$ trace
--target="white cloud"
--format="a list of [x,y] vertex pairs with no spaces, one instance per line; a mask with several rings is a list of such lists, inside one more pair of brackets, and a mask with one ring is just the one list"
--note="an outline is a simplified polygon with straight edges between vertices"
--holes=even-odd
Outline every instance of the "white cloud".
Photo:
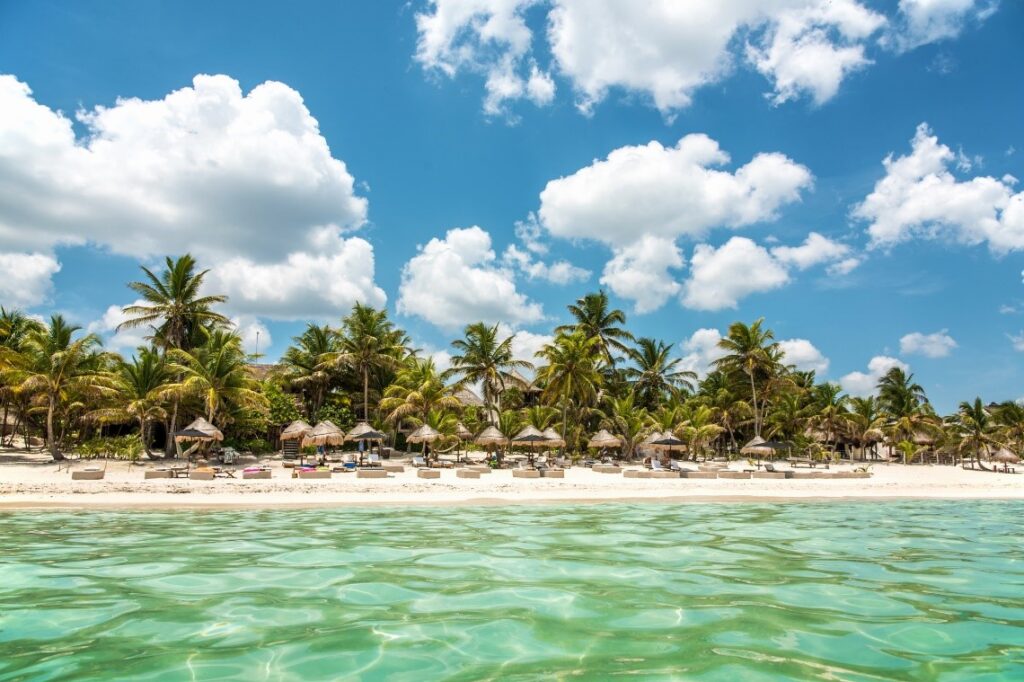
[[327,229],[310,242],[315,246],[309,250],[289,253],[283,262],[263,264],[241,256],[220,262],[208,275],[208,289],[229,295],[229,309],[234,312],[285,320],[314,318],[321,319],[334,319],[347,313],[356,302],[382,307],[387,301],[384,291],[374,283],[375,260],[372,246],[360,237],[342,238],[333,231]]
[[684,235],[698,237],[718,226],[736,228],[774,219],[782,206],[800,200],[800,192],[812,186],[812,175],[807,168],[778,153],[761,153],[733,173],[713,168],[729,162],[729,157],[714,140],[703,134],[691,134],[682,138],[676,146],[666,148],[655,140],[645,145],[621,147],[569,176],[550,181],[540,195],[540,219],[552,235],[565,238],[588,238],[619,246],[634,242],[641,233],[671,239]]
[[[366,221],[367,201],[354,193],[354,180],[341,160],[335,159],[299,93],[282,83],[269,81],[244,94],[236,80],[226,76],[197,75],[192,84],[156,100],[120,99],[112,106],[80,111],[76,116],[88,135],[77,140],[70,118],[34,101],[29,87],[10,76],[0,77],[0,193],[6,200],[0,210],[0,249],[47,251],[61,245],[95,245],[123,255],[140,258],[190,252],[205,266],[236,260],[259,272],[288,267],[297,256],[314,260],[332,255],[318,251],[326,233],[338,249],[344,233],[359,228]],[[335,267],[322,272],[332,280],[347,281],[349,270]],[[300,309],[306,293],[294,286],[292,303]],[[362,281],[349,283],[362,292],[375,290]],[[289,308],[274,299],[273,315]],[[261,312],[253,301],[239,311]]]
[[807,339],[789,339],[778,341],[779,346],[784,353],[784,362],[795,366],[800,371],[813,371],[819,375],[825,374],[829,368],[830,360]]
[[41,253],[0,252],[0,272],[4,273],[0,280],[0,297],[6,306],[17,308],[31,307],[45,302],[50,296],[52,289],[52,277],[62,268],[53,256]]
[[1014,349],[1018,351],[1024,352],[1024,331],[1019,334],[1012,334],[1008,335]]
[[[117,327],[127,320],[128,316],[123,311],[123,307],[118,305],[110,305],[100,318],[89,323],[86,327],[86,332],[98,334],[103,337],[105,346],[110,349],[123,353],[130,353],[140,346],[149,346],[150,342],[145,337],[152,333],[152,329],[148,327],[125,329],[118,331]],[[131,305],[146,305],[146,301],[136,300]]]
[[440,327],[452,329],[477,321],[495,323],[500,321],[514,326],[540,320],[543,316],[541,305],[531,301],[516,289],[514,274],[510,269],[497,265],[490,235],[478,226],[450,229],[443,238],[433,238],[403,267],[397,307],[399,313],[418,316]]
[[509,245],[503,255],[503,261],[508,265],[516,267],[531,280],[539,279],[560,285],[585,281],[591,277],[591,271],[576,266],[565,260],[558,260],[549,264],[534,259],[530,251],[521,249],[515,245]]
[[771,249],[771,254],[782,263],[795,266],[800,270],[805,270],[813,266],[828,262],[840,263],[847,260],[850,249],[847,245],[831,240],[816,232],[811,232],[802,245],[794,247],[788,246],[782,246]]
[[910,366],[896,358],[885,356],[875,356],[869,361],[867,373],[858,371],[852,372],[840,378],[840,384],[844,391],[852,395],[861,396],[873,395],[876,391],[878,382],[890,369],[897,367],[908,372]]
[[954,339],[945,330],[929,334],[915,332],[904,335],[900,340],[900,353],[904,355],[918,354],[931,358],[939,358],[946,357],[959,346]]
[[491,115],[506,113],[509,101],[527,98],[539,106],[552,102],[556,86],[549,73],[540,69],[534,60],[526,58],[532,41],[532,32],[525,22],[525,11],[540,0],[431,0],[426,11],[417,13],[415,17],[418,34],[416,59],[426,69],[453,77],[463,70],[485,76],[485,112]]
[[246,353],[255,354],[262,350],[264,355],[272,343],[272,336],[265,324],[252,316],[242,315],[231,318],[231,323],[242,340],[242,346]]
[[684,267],[684,259],[679,249],[672,240],[646,235],[635,242],[623,247],[615,248],[613,258],[606,264],[600,282],[610,288],[616,295],[633,301],[636,313],[645,313],[658,309],[670,298],[679,292],[680,285],[670,271]]
[[827,274],[834,277],[841,277],[847,275],[862,264],[862,259],[858,257],[848,257],[833,263],[826,268]]
[[898,19],[893,25],[893,29],[882,43],[899,51],[908,50],[929,43],[957,37],[969,22],[982,22],[994,13],[998,6],[998,0],[900,0]]
[[773,103],[780,104],[807,93],[818,106],[835,96],[843,80],[852,72],[871,64],[865,53],[864,41],[886,24],[885,18],[853,0],[833,0],[829,2],[806,3],[779,11],[760,45],[747,45],[747,55],[758,71],[774,83],[775,89],[771,96]]
[[718,330],[710,328],[703,328],[697,330],[686,340],[679,344],[685,354],[681,359],[680,365],[683,370],[695,372],[701,379],[713,369],[713,362],[725,355],[726,351],[719,347],[719,343],[722,338],[721,334]]
[[537,364],[536,353],[543,347],[551,343],[554,339],[554,335],[531,332],[524,330],[516,330],[505,324],[501,324],[498,331],[502,338],[512,335],[512,353],[515,358]]
[[686,307],[701,310],[716,310],[736,307],[740,299],[753,293],[763,292],[778,288],[789,282],[789,274],[786,268],[763,247],[744,237],[734,237],[717,249],[707,244],[700,244],[695,247],[691,262],[691,274],[684,286],[682,301]]
[[998,179],[984,175],[960,182],[948,169],[957,157],[950,148],[941,144],[925,123],[916,129],[910,155],[895,158],[890,154],[884,161],[886,175],[876,183],[873,191],[853,211],[854,217],[869,222],[870,247],[889,247],[916,237],[929,239],[942,238],[970,245],[987,243],[990,250],[997,255],[1024,248],[1024,192],[1014,194],[1015,177],[1008,176]]

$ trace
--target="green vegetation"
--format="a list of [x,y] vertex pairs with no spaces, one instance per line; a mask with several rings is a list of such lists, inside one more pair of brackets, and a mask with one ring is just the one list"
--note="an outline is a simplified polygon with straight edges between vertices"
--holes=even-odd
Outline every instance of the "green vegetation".
[[[41,437],[56,460],[69,448],[85,456],[158,457],[152,448],[162,440],[171,453],[169,434],[200,415],[225,431],[228,445],[260,453],[275,448],[277,430],[297,418],[313,423],[329,419],[344,430],[353,427],[357,415],[394,436],[427,423],[447,437],[437,447],[449,447],[460,421],[474,432],[493,424],[510,436],[526,425],[562,434],[569,456],[579,457],[593,432],[603,427],[623,439],[623,455],[631,457],[650,433],[669,431],[686,443],[690,457],[735,454],[748,439],[759,437],[788,443],[794,453],[862,458],[886,443],[904,462],[971,461],[980,466],[995,449],[1024,449],[1024,407],[1015,403],[986,404],[979,398],[961,403],[955,415],[936,415],[922,387],[905,371],[895,367],[879,380],[877,397],[848,397],[839,386],[789,366],[782,350],[763,320],[733,323],[720,343],[722,355],[702,378],[682,366],[669,343],[629,333],[625,312],[612,308],[605,292],[590,293],[568,306],[571,323],[556,327],[554,337],[532,358],[515,357],[513,339],[496,325],[470,324],[453,344],[451,367],[443,372],[418,352],[385,311],[358,303],[338,326],[309,324],[271,368],[255,365],[227,317],[216,309],[227,301],[223,295],[201,295],[205,276],[189,255],[168,259],[159,273],[142,267],[144,279],[128,285],[143,301],[125,308],[125,327],[146,329],[148,344],[127,357],[103,351],[99,337],[84,332],[57,314],[45,323],[0,307],[0,400],[6,446],[18,435]],[[467,396],[479,389],[478,401]]]

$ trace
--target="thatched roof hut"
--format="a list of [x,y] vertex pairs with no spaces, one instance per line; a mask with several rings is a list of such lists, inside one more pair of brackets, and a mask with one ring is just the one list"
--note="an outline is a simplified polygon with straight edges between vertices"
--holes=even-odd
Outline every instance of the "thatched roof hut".
[[307,433],[311,431],[313,427],[301,419],[292,422],[280,434],[279,439],[283,441],[290,440],[301,440]]
[[411,443],[421,443],[423,442],[430,443],[442,436],[443,435],[427,424],[424,424],[407,436],[406,440]]
[[546,439],[545,443],[550,446],[555,447],[563,447],[567,444],[560,434],[552,428],[550,427],[542,432]]
[[622,443],[621,439],[613,435],[605,429],[601,429],[589,440],[588,447],[593,448],[606,448],[619,447]]
[[508,438],[496,427],[492,425],[483,430],[475,439],[476,444],[485,446],[492,445],[504,445],[508,443]]
[[365,421],[359,423],[345,435],[345,440],[362,441],[381,441],[385,438],[385,434],[376,430]]
[[326,420],[319,423],[308,432],[302,439],[302,446],[315,445],[339,445],[344,442],[345,436],[343,431],[329,420]]
[[193,430],[201,432],[209,436],[212,440],[221,441],[224,439],[223,433],[216,427],[204,418],[203,417],[199,417],[187,426],[186,426],[184,430]]

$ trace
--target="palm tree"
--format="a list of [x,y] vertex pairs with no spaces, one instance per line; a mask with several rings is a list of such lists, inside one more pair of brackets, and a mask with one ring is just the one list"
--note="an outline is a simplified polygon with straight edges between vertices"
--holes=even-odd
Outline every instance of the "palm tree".
[[560,334],[550,343],[544,346],[537,354],[546,363],[538,369],[537,381],[543,388],[542,398],[550,404],[562,402],[562,416],[563,438],[568,442],[566,435],[569,405],[573,402],[580,406],[590,404],[596,401],[602,381],[602,376],[595,363],[596,356],[594,350],[599,347],[600,341],[598,337],[588,337],[580,330],[568,334],[564,333]]
[[219,417],[236,408],[267,409],[267,401],[259,389],[259,384],[250,373],[240,337],[232,331],[218,329],[211,332],[204,332],[207,336],[206,342],[190,351],[175,349],[169,350],[170,370],[181,379],[166,386],[163,393],[174,395],[189,395],[199,397],[204,407],[206,420],[216,424]]
[[350,367],[361,377],[363,386],[363,419],[369,421],[369,385],[371,373],[380,370],[397,370],[407,353],[408,337],[389,320],[385,309],[378,310],[371,306],[356,303],[352,311],[342,322],[342,332],[338,341],[338,351],[326,354],[322,367],[327,368]]
[[727,354],[714,362],[714,367],[733,372],[741,372],[748,376],[751,395],[751,404],[755,437],[760,437],[763,418],[763,407],[759,405],[757,386],[758,380],[765,381],[775,373],[778,367],[779,348],[770,329],[763,328],[763,317],[750,325],[735,321],[730,327],[727,336],[723,337],[718,344]]
[[113,372],[113,384],[117,397],[117,403],[114,407],[102,408],[89,413],[90,418],[106,422],[119,422],[136,421],[140,429],[140,438],[147,455],[152,457],[150,446],[150,423],[166,418],[163,396],[173,377],[165,358],[153,348],[140,347],[137,354],[130,361],[118,360]]
[[628,459],[632,459],[638,447],[649,431],[648,422],[648,413],[643,407],[636,404],[635,394],[630,393],[621,398],[607,396],[604,401],[605,407],[602,413],[601,427],[605,428],[622,439],[622,453]]
[[421,423],[427,423],[429,413],[436,412],[440,413],[456,411],[462,405],[458,398],[452,395],[437,371],[432,359],[412,356],[404,367],[398,371],[395,381],[385,390],[384,397],[380,403],[380,408],[388,413],[384,420],[397,426],[406,418],[413,417]]
[[[187,351],[204,341],[203,330],[227,326],[231,323],[225,316],[213,310],[213,306],[227,301],[227,297],[220,295],[201,295],[204,281],[209,270],[196,271],[196,260],[188,253],[176,259],[166,256],[164,269],[159,275],[145,267],[141,267],[146,279],[131,282],[127,285],[142,298],[142,302],[124,307],[123,312],[128,318],[118,326],[118,330],[148,326],[153,329],[152,340],[166,352],[174,349]],[[178,399],[174,397],[169,432],[176,431],[179,405]],[[169,457],[174,449],[174,441],[168,437],[164,454]]]
[[326,325],[309,324],[302,334],[293,338],[293,345],[289,346],[282,356],[281,361],[291,385],[299,389],[302,395],[306,410],[306,417],[312,424],[325,401],[335,374],[326,360],[330,354],[337,352],[337,332]]
[[995,406],[992,416],[997,427],[1000,440],[1008,445],[1018,452],[1024,450],[1024,405],[1013,401],[1006,401]]
[[959,409],[952,421],[958,437],[957,449],[962,453],[969,452],[980,468],[985,469],[981,456],[981,452],[996,443],[994,436],[996,424],[979,397],[972,402],[964,401],[959,404]]
[[715,413],[713,408],[695,401],[684,406],[684,421],[675,431],[676,435],[687,441],[690,453],[694,458],[721,435],[726,429],[715,422]]
[[866,458],[866,448],[869,443],[877,443],[881,438],[882,429],[885,424],[885,419],[879,408],[877,399],[872,396],[851,398],[849,403],[850,407],[847,417],[847,429],[852,440],[856,443],[862,454],[862,458]]
[[[40,330],[42,326],[39,322],[29,317],[19,310],[10,310],[0,307],[0,349],[12,358],[19,356],[24,351],[26,342],[31,332]],[[5,428],[7,424],[11,403],[17,401],[19,397],[16,392],[16,386],[5,382],[0,382],[0,396],[2,396],[2,419],[0,425]],[[24,417],[23,409],[17,413],[15,428]],[[0,355],[0,371],[10,366],[9,362],[4,361]],[[12,428],[11,433],[11,444],[17,429]]]
[[644,337],[637,340],[636,348],[628,348],[627,353],[634,365],[625,369],[625,376],[633,382],[633,386],[642,404],[649,409],[653,409],[667,395],[675,395],[680,388],[691,390],[697,377],[694,372],[679,369],[680,359],[670,357],[672,346],[651,338]]
[[555,330],[555,334],[566,334],[576,331],[581,331],[585,337],[598,339],[596,347],[609,367],[614,367],[615,363],[613,352],[627,353],[628,349],[627,342],[634,340],[632,334],[622,327],[626,322],[626,314],[620,309],[610,309],[609,297],[604,290],[586,295],[567,307],[575,320],[575,324],[558,326]]
[[879,403],[883,411],[894,417],[899,417],[912,413],[921,405],[928,401],[923,388],[913,380],[913,374],[907,374],[901,367],[892,367],[877,383]]
[[58,410],[64,408],[73,396],[97,396],[110,391],[110,377],[104,370],[105,355],[99,350],[100,340],[94,333],[75,338],[75,334],[82,328],[67,323],[61,315],[52,315],[49,325],[30,330],[25,338],[23,352],[15,354],[4,348],[4,359],[9,368],[4,372],[6,378],[17,384],[17,390],[37,395],[46,411],[47,442],[52,456],[55,460],[62,460],[54,427],[54,417]]
[[842,389],[838,384],[827,382],[814,387],[812,394],[813,408],[816,412],[809,421],[809,425],[818,428],[824,433],[826,442],[834,452],[840,433],[848,422],[848,412],[847,408],[849,397],[842,393]]
[[459,352],[451,358],[452,367],[444,376],[457,378],[456,387],[461,388],[469,384],[477,383],[481,385],[488,423],[494,424],[494,411],[500,409],[500,396],[506,386],[523,383],[515,371],[533,369],[532,363],[515,358],[512,351],[513,335],[499,341],[498,325],[489,326],[479,322],[466,326],[463,339],[454,340],[451,346]]

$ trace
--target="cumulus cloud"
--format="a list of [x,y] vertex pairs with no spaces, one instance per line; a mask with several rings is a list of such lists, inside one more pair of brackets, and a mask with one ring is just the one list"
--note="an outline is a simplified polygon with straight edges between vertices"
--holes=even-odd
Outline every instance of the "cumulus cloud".
[[904,355],[916,354],[931,358],[937,358],[948,357],[958,345],[945,329],[928,335],[920,332],[914,332],[903,336],[900,340],[900,352]]
[[417,316],[443,328],[452,329],[477,321],[492,323],[503,322],[515,326],[540,320],[543,316],[541,305],[533,302],[517,290],[513,271],[498,264],[489,234],[478,226],[450,229],[443,238],[433,238],[403,267],[397,307],[399,313]]
[[1017,334],[1012,334],[1008,335],[1014,350],[1024,352],[1024,332]]
[[949,240],[969,245],[986,243],[993,253],[999,255],[1024,248],[1024,192],[1013,193],[1017,179],[1007,175],[1000,179],[987,176],[977,176],[961,182],[949,169],[958,157],[950,148],[940,143],[926,123],[917,127],[910,155],[895,157],[891,154],[884,160],[885,176],[875,184],[873,191],[853,211],[854,216],[869,223],[870,248],[886,248],[916,238]]
[[260,354],[261,349],[264,354],[273,342],[269,329],[259,319],[242,314],[231,319],[231,323],[241,339],[243,348],[248,354]]
[[[236,80],[222,75],[197,75],[191,84],[156,100],[120,99],[112,106],[99,106],[75,114],[87,135],[78,139],[70,118],[35,101],[28,86],[12,76],[0,76],[0,196],[0,247],[6,251],[29,250],[45,253],[60,245],[96,245],[127,257],[146,258],[172,253],[192,252],[205,266],[234,260],[251,265],[252,270],[286,268],[297,254],[314,260],[341,255],[346,240],[342,235],[366,223],[367,201],[354,192],[354,180],[342,160],[335,159],[299,93],[280,82],[266,82],[244,94]],[[334,258],[334,266],[322,271],[328,279],[348,281],[345,258]],[[364,295],[381,291],[363,282],[351,282]],[[293,303],[300,307],[304,292],[293,287]],[[325,239],[336,251],[323,253]],[[273,314],[288,309],[279,305]]]
[[0,252],[0,272],[4,273],[0,281],[0,297],[6,305],[16,308],[25,308],[41,304],[48,300],[52,290],[52,277],[62,268],[54,256],[42,253]]
[[840,384],[844,391],[852,395],[861,396],[873,395],[876,391],[878,382],[890,369],[897,367],[905,371],[909,371],[910,367],[899,359],[887,356],[875,356],[868,363],[867,372],[855,371],[843,376],[840,380]]
[[937,41],[955,38],[959,35],[967,24],[983,22],[997,10],[999,0],[900,0],[897,19],[893,24],[890,32],[883,40],[883,44],[898,51],[904,51]]
[[[488,114],[507,113],[511,103],[525,98],[542,107],[553,100],[556,89],[553,72],[571,83],[578,109],[588,116],[613,90],[642,96],[669,119],[689,105],[699,88],[724,81],[743,63],[765,76],[773,89],[767,96],[775,105],[807,96],[818,106],[833,98],[849,75],[874,63],[867,52],[879,34],[881,45],[897,53],[958,35],[966,24],[982,22],[995,11],[999,0],[901,0],[891,20],[861,0],[688,0],[684,2],[636,2],[632,0],[431,0],[415,18],[418,36],[415,58],[427,72],[453,77],[464,72],[484,78],[484,109]],[[529,12],[546,13],[546,30],[538,39],[526,18]]]
[[613,258],[606,264],[600,282],[610,288],[616,295],[633,301],[636,313],[645,313],[658,309],[670,298],[679,292],[680,285],[670,271],[684,267],[684,260],[681,252],[672,240],[646,235],[634,243],[614,249]]
[[819,375],[825,374],[829,368],[830,360],[807,339],[794,339],[782,340],[777,343],[784,354],[784,362],[793,366],[802,371],[813,371]]
[[812,185],[813,177],[807,168],[778,153],[761,153],[734,172],[715,168],[729,162],[729,157],[713,139],[702,133],[684,136],[674,147],[665,147],[655,140],[645,145],[621,147],[569,176],[550,181],[540,195],[540,220],[551,234],[562,238],[588,238],[619,246],[635,242],[639,233],[672,239],[681,236],[700,237],[716,226],[736,228],[774,219],[782,206],[798,201],[801,193]]
[[789,282],[789,271],[768,250],[745,237],[734,237],[718,248],[705,244],[696,245],[691,261],[691,273],[683,288],[682,301],[686,307],[701,310],[716,310],[736,307],[740,299],[753,293],[769,291],[781,287]]
[[772,255],[780,262],[794,266],[801,270],[805,270],[813,266],[828,262],[842,262],[847,260],[850,249],[847,245],[831,240],[816,232],[810,232],[804,243],[798,246],[782,246],[771,249]]
[[[123,306],[111,304],[100,318],[89,323],[86,327],[87,332],[96,334],[102,337],[107,348],[124,353],[133,351],[140,346],[147,346],[151,344],[146,337],[152,333],[151,329],[146,327],[118,330],[118,326],[125,322],[129,317],[123,313]],[[147,305],[145,301],[137,300],[128,305]]]
[[718,329],[708,328],[703,328],[697,330],[687,339],[679,344],[684,353],[681,359],[680,366],[683,370],[695,372],[701,379],[712,370],[714,361],[724,356],[727,352],[718,346],[722,336]]
[[510,244],[503,255],[503,259],[506,264],[516,267],[531,280],[543,280],[555,284],[564,285],[569,283],[586,281],[591,275],[590,271],[576,266],[564,259],[548,263],[535,259],[531,252]]
[[375,265],[373,247],[360,237],[343,238],[330,230],[325,230],[313,242],[321,247],[310,252],[299,251],[288,254],[283,262],[263,264],[244,257],[235,257],[219,263],[208,275],[208,289],[229,295],[229,307],[234,312],[285,320],[314,318],[326,320],[345,315],[356,302],[381,307],[387,302],[386,294],[374,281]]
[[416,59],[426,70],[452,77],[463,71],[481,74],[485,79],[484,111],[491,115],[505,112],[509,102],[526,98],[538,105],[550,104],[555,92],[555,84],[549,73],[540,69],[535,61],[527,56],[532,42],[532,32],[525,22],[525,12],[529,7],[538,4],[538,0],[431,0],[426,10],[415,15],[418,36]]

